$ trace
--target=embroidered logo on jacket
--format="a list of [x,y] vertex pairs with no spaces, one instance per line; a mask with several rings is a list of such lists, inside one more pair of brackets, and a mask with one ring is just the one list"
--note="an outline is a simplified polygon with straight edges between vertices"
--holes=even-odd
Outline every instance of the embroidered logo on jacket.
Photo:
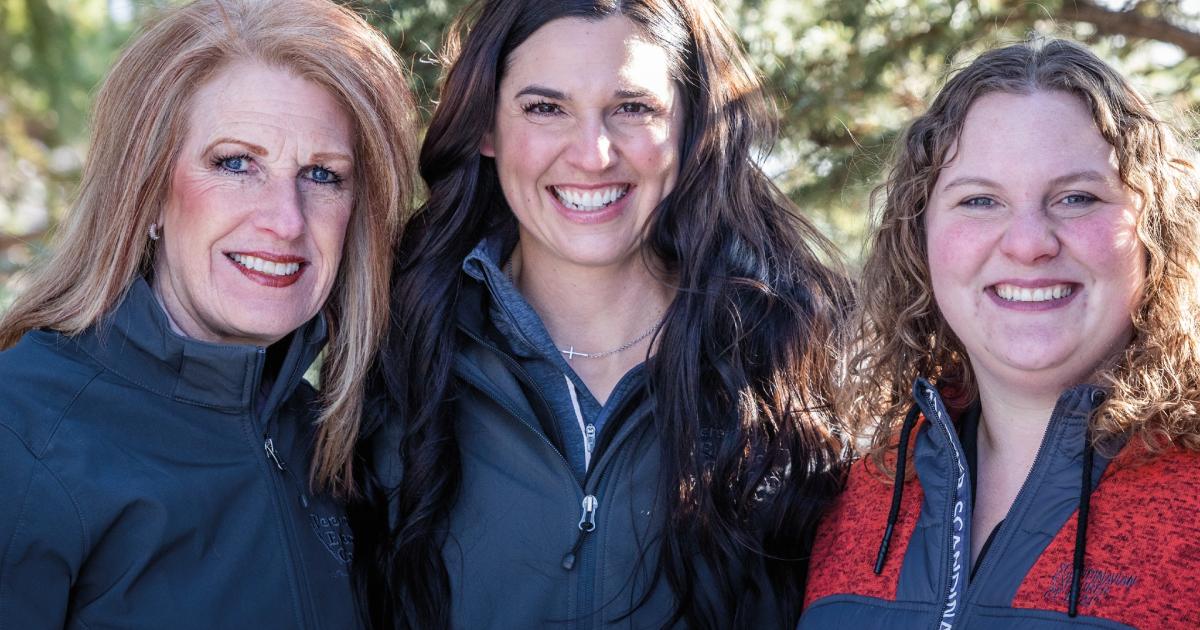
[[[1079,602],[1081,607],[1099,605],[1110,596],[1126,591],[1137,583],[1137,577],[1099,569],[1086,567],[1083,575]],[[1064,605],[1069,596],[1072,576],[1072,567],[1070,563],[1061,563],[1051,578],[1050,585],[1042,596],[1047,603]]]
[[310,513],[310,524],[313,531],[330,553],[342,564],[349,564],[353,557],[353,537],[349,525],[348,518],[341,516],[328,517]]

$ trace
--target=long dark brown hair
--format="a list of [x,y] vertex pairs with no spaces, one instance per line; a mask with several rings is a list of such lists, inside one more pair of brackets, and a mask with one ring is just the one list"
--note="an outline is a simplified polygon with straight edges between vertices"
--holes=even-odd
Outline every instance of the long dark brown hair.
[[[713,4],[705,0],[488,0],[476,2],[458,20],[447,51],[451,64],[419,159],[431,196],[407,228],[398,253],[393,292],[393,324],[377,377],[386,421],[400,423],[402,436],[397,454],[405,472],[400,486],[390,491],[375,484],[365,452],[360,479],[373,508],[355,511],[357,557],[372,621],[378,627],[433,628],[449,626],[451,592],[441,553],[448,518],[461,482],[460,457],[454,432],[456,384],[451,373],[462,260],[483,236],[515,225],[499,185],[493,159],[480,156],[479,142],[492,125],[498,88],[510,53],[544,24],[565,17],[593,20],[624,15],[673,57],[673,75],[684,98],[686,118],[678,183],[657,208],[647,226],[646,255],[662,263],[678,290],[647,366],[654,435],[660,436],[663,467],[661,500],[668,516],[655,580],[665,579],[677,598],[673,620],[695,628],[747,626],[758,613],[751,601],[776,600],[785,620],[798,617],[809,539],[821,507],[839,488],[841,449],[830,429],[829,403],[835,333],[846,295],[844,276],[821,261],[838,259],[834,249],[763,174],[758,164],[777,135],[775,112],[750,64]],[[713,583],[696,584],[697,564],[703,564]],[[388,508],[399,522],[387,526]]]

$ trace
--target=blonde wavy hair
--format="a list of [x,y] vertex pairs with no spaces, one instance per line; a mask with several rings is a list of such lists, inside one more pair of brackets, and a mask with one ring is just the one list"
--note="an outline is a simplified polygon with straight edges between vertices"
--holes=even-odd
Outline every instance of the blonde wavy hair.
[[329,325],[329,340],[322,369],[321,414],[312,478],[317,486],[343,494],[352,492],[351,459],[358,432],[367,370],[386,331],[393,243],[411,205],[415,182],[415,112],[403,66],[385,38],[356,14],[327,0],[199,0],[164,12],[148,23],[120,56],[97,95],[92,116],[92,142],[76,201],[59,231],[50,256],[35,266],[23,291],[0,322],[0,348],[8,348],[32,328],[49,328],[74,336],[97,323],[120,302],[135,279],[150,270],[155,253],[147,232],[167,199],[173,166],[186,135],[193,95],[212,76],[231,62],[254,60],[283,69],[325,88],[337,99],[354,124],[355,200],[339,270],[323,312]]
[[1121,355],[1098,369],[1091,382],[1107,387],[1108,397],[1091,418],[1093,440],[1120,434],[1136,435],[1154,452],[1172,445],[1200,451],[1200,293],[1200,181],[1194,152],[1123,77],[1086,48],[1064,39],[1025,42],[985,52],[947,81],[926,113],[915,119],[897,143],[888,180],[876,191],[875,200],[882,199],[878,224],[869,241],[860,287],[860,309],[853,336],[841,406],[880,465],[911,403],[911,387],[915,376],[929,377],[950,399],[968,403],[978,395],[964,348],[936,307],[928,268],[923,211],[972,104],[984,94],[1059,91],[1075,95],[1086,104],[1101,135],[1116,151],[1120,179],[1144,200],[1136,234],[1147,253],[1146,287],[1132,315],[1134,336]]

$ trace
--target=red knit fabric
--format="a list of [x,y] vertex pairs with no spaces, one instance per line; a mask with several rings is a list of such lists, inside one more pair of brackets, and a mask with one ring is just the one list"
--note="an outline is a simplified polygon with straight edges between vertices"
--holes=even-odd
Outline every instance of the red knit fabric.
[[[919,516],[924,491],[914,475],[905,484],[900,513],[894,528],[886,563],[880,576],[873,573],[877,552],[885,529],[894,487],[885,481],[878,468],[867,457],[851,466],[846,488],[819,526],[814,545],[805,600],[806,607],[822,597],[838,594],[852,594],[894,600],[904,555]],[[889,462],[894,466],[894,455],[889,455]]]
[[[1173,450],[1147,461],[1132,443],[1111,463],[1092,496],[1079,614],[1109,619],[1140,628],[1200,628],[1200,454]],[[1070,587],[1077,518],[1073,514],[1026,576],[1013,602],[1013,607],[1066,611]]]

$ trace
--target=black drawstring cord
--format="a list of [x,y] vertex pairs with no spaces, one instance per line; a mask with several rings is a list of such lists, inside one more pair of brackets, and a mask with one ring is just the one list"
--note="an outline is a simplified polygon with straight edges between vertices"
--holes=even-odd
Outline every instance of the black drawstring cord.
[[902,426],[899,441],[892,500],[885,531],[879,547],[874,567],[874,573],[878,576],[882,571],[884,566],[895,524],[898,518],[902,498],[905,475],[908,445],[911,433],[920,412],[919,408],[914,404],[906,416]]
[[1094,449],[1090,439],[1090,432],[1085,430],[1085,441],[1083,457],[1083,467],[1080,494],[1080,503],[1077,516],[1077,528],[1072,569],[1072,578],[1068,604],[1068,615],[1073,618],[1077,616],[1083,576],[1088,519],[1090,508],[1090,496],[1092,492],[1092,474]]

